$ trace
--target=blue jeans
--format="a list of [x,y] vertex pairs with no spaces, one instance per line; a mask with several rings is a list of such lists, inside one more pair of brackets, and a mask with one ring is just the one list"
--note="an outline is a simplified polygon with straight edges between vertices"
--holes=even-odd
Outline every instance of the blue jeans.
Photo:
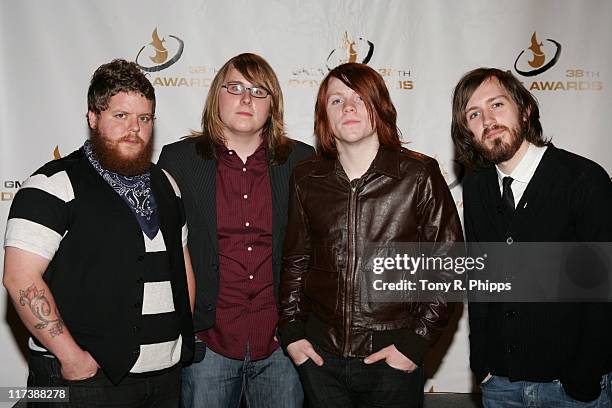
[[238,408],[243,395],[248,408],[301,408],[303,404],[303,393],[297,372],[290,358],[279,348],[266,359],[252,361],[247,354],[244,360],[238,360],[225,357],[207,348],[203,360],[182,369],[182,382],[181,399],[183,408]]
[[560,381],[556,380],[542,383],[525,381],[510,382],[508,377],[494,376],[481,385],[483,404],[485,408],[550,408],[612,408],[611,402],[612,396],[612,372],[602,378],[602,390],[598,399],[587,403],[575,400],[566,394]]

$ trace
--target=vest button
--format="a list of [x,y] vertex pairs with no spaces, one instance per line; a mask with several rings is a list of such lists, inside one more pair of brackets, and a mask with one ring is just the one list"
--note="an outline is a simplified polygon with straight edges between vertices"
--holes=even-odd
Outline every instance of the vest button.
[[140,255],[137,257],[137,261],[141,262],[142,261],[144,260],[144,255]]
[[213,310],[213,306],[214,305],[210,304],[207,306],[207,310],[209,311],[212,311]]
[[140,330],[138,326],[134,326],[133,329],[134,333],[136,333]]
[[144,279],[141,277],[137,279],[136,282],[138,284],[142,284],[144,283]]

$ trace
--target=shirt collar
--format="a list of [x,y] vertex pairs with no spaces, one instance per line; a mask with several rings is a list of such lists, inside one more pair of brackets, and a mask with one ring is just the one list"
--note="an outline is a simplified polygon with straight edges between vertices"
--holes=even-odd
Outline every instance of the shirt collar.
[[495,166],[500,183],[504,177],[508,176],[512,177],[516,181],[523,183],[528,183],[531,179],[546,149],[546,145],[541,147],[533,145],[532,143],[528,143],[528,149],[524,156],[513,171],[509,174],[506,174],[500,170],[498,165]]
[[[234,150],[230,150],[224,143],[220,145],[216,145],[217,151],[217,157],[222,160],[226,163],[231,163],[231,157],[238,156]],[[267,161],[267,152],[268,150],[266,145],[263,141],[258,147],[247,159],[254,161]]]

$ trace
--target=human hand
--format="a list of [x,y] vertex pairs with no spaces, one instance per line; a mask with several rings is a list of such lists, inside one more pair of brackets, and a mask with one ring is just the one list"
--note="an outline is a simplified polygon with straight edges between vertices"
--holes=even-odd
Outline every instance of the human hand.
[[368,356],[364,360],[364,364],[371,364],[381,360],[385,360],[386,364],[393,368],[401,371],[410,372],[414,371],[418,366],[411,360],[399,351],[394,345],[390,345]]
[[322,366],[324,362],[321,356],[317,354],[312,345],[308,340],[304,339],[291,343],[287,347],[287,351],[294,363],[298,366],[304,363],[310,358],[317,366]]
[[60,361],[61,367],[61,377],[66,380],[71,381],[85,380],[94,376],[97,372],[99,368],[98,364],[88,351],[83,350],[69,361]]

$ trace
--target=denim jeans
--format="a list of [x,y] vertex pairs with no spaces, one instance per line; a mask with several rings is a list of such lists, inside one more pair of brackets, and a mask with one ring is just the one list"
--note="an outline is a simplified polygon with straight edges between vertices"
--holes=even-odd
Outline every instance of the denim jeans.
[[[183,408],[239,408],[240,401],[243,396],[248,408],[301,408],[303,404],[303,392],[296,369],[289,357],[287,357],[280,348],[266,359],[252,361],[247,354],[244,360],[238,360],[225,357],[209,349],[205,350],[204,358],[200,362],[196,362],[182,369],[182,381],[181,400]],[[198,346],[203,346],[197,338]]]
[[587,403],[575,400],[566,394],[560,381],[556,380],[542,383],[525,381],[510,382],[507,377],[493,376],[481,386],[483,404],[485,408],[525,408],[529,407],[546,408],[612,408],[611,402],[612,392],[612,372],[602,378],[602,390],[598,399]]
[[324,360],[324,364],[320,367],[309,359],[298,367],[309,408],[332,407],[344,408],[357,407],[396,407],[401,408],[416,407],[423,407],[424,377],[423,369],[419,367],[414,371],[409,373],[392,368],[384,360],[371,364],[365,364],[361,358],[346,358],[327,353],[314,345],[316,351]]
[[[47,405],[51,408],[127,407],[134,408],[176,408],[179,402],[180,388],[180,370],[178,366],[159,374],[147,376],[127,376],[117,385],[113,385],[100,368],[95,376],[84,380],[70,381],[61,378],[59,361],[55,358],[31,354],[29,358],[29,368],[28,387],[69,387],[69,403],[51,403]],[[34,407],[44,407],[48,404],[36,403],[29,403]]]

